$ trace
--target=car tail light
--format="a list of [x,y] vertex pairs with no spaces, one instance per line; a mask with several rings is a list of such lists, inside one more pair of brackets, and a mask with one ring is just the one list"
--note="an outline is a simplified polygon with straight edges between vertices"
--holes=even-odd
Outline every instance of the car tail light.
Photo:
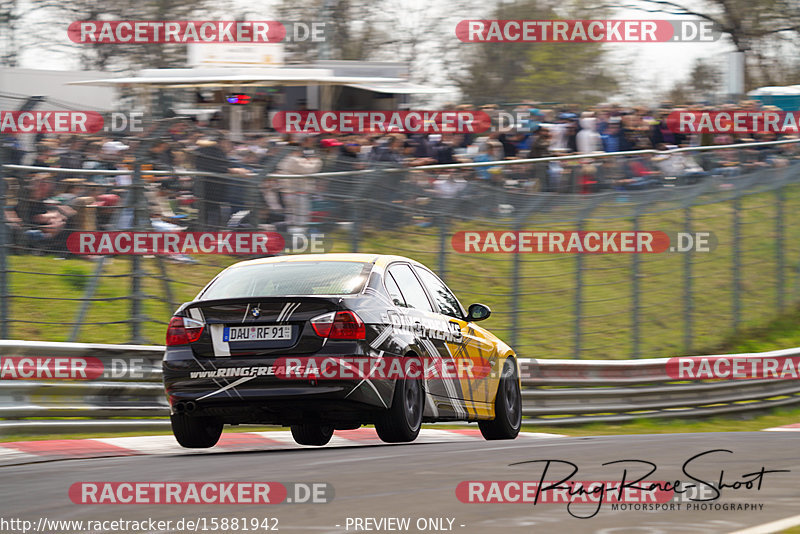
[[197,341],[200,337],[203,331],[204,326],[202,322],[190,318],[175,316],[170,321],[166,336],[166,346],[185,345]]
[[312,318],[310,321],[311,325],[317,335],[324,338],[328,337],[331,331],[336,312],[331,312]]
[[330,339],[345,339],[354,340],[365,339],[366,335],[366,331],[364,323],[356,313],[351,311],[339,311],[336,314],[329,336]]
[[324,338],[343,340],[354,340],[365,339],[366,335],[366,331],[364,323],[356,313],[351,311],[345,310],[346,311],[331,312],[315,317],[310,320],[312,327],[317,335]]

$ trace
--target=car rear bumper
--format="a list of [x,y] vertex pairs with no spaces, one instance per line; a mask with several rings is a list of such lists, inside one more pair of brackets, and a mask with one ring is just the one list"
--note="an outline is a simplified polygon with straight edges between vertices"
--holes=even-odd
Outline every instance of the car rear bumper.
[[394,380],[336,380],[288,379],[275,376],[275,361],[280,357],[195,358],[190,347],[168,347],[162,364],[164,385],[172,411],[220,417],[227,423],[289,424],[314,421],[370,422],[375,414],[389,406],[394,390]]

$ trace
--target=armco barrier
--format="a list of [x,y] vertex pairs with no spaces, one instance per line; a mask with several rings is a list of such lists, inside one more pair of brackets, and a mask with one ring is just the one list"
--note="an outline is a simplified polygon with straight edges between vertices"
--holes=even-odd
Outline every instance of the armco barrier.
[[[666,359],[623,361],[593,361],[520,359],[520,368],[523,378],[523,413],[526,424],[545,425],[565,425],[592,422],[616,422],[647,418],[696,417],[746,412],[800,403],[800,380],[755,380],[675,381],[666,374]],[[0,368],[5,358],[98,358],[107,369],[106,375],[94,380],[0,380],[0,435],[38,433],[161,430],[168,428],[168,408],[161,384],[160,362],[164,348],[159,346],[115,345],[13,341],[0,341]],[[765,353],[736,356],[761,357],[800,356],[800,348]]]
[[0,340],[0,370],[5,358],[33,358],[36,363],[45,365],[44,360],[51,358],[50,366],[55,365],[55,359],[78,358],[99,360],[105,370],[94,380],[64,380],[60,379],[30,380],[0,379],[0,435],[38,433],[125,431],[165,430],[169,428],[168,416],[169,411],[161,382],[161,363],[164,347],[154,346],[39,342]]

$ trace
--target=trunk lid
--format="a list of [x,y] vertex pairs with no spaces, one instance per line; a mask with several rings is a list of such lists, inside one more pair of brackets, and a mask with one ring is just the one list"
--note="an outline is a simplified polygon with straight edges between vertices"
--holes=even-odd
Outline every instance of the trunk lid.
[[205,327],[199,339],[191,344],[195,356],[214,357],[272,355],[277,354],[308,354],[320,351],[326,340],[315,333],[308,320],[323,314],[339,310],[341,297],[253,297],[190,302],[182,310],[182,314],[204,323]]

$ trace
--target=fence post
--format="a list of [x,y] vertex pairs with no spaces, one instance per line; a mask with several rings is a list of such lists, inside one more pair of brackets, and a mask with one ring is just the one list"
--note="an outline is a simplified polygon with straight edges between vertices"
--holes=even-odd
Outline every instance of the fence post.
[[7,257],[8,251],[9,235],[5,215],[6,193],[6,189],[5,173],[3,167],[3,159],[0,157],[0,339],[9,339],[9,314],[8,261]]
[[740,296],[741,283],[741,197],[737,195],[733,202],[733,214],[732,229],[733,233],[732,240],[732,272],[733,276],[732,293],[732,326],[734,332],[738,331],[741,318],[741,294]]
[[361,221],[363,216],[369,217],[371,210],[364,208],[364,204],[370,202],[369,195],[371,180],[380,179],[375,177],[375,173],[370,173],[366,174],[357,174],[357,180],[354,180],[355,186],[354,188],[355,194],[348,202],[352,207],[352,226],[350,230],[351,247],[351,252],[355,253],[359,251],[361,236]]
[[263,201],[263,197],[261,193],[261,184],[265,182],[266,168],[262,167],[258,174],[253,177],[248,178],[246,183],[245,190],[248,196],[247,209],[250,213],[250,218],[251,224],[247,229],[254,232],[259,231],[259,221],[260,219],[258,211],[259,200]]
[[[198,200],[199,198],[198,204],[197,219],[196,223],[202,231],[210,230],[207,227],[207,204],[208,200],[206,192],[206,188],[209,177],[202,175],[198,176],[195,176],[194,187]],[[136,195],[135,186],[132,191],[132,196]],[[214,231],[218,229],[210,229]]]
[[776,300],[777,308],[780,313],[784,312],[785,304],[784,296],[785,284],[784,271],[785,267],[784,248],[784,201],[783,190],[783,186],[776,191],[776,268],[777,272],[776,287]]
[[352,226],[350,231],[351,243],[351,252],[355,253],[359,251],[360,235],[360,210],[361,212],[360,202],[353,202],[352,214],[353,216]]
[[447,255],[447,233],[448,229],[447,220],[447,216],[443,215],[440,220],[439,229],[439,250],[438,275],[443,281],[446,281]]
[[[632,323],[631,327],[632,339],[631,354],[632,358],[640,358],[641,354],[640,349],[640,253],[634,253],[632,257]],[[640,213],[639,204],[636,204],[633,220],[633,232],[639,232],[640,228]]]
[[[515,347],[519,342],[521,290],[521,266],[523,258],[523,254],[518,251],[512,254],[512,264],[511,323],[511,346]],[[546,195],[541,197],[530,199],[524,207],[518,211],[514,224],[514,229],[518,237],[525,225],[529,217],[549,199]]]
[[96,290],[99,284],[100,277],[103,271],[107,256],[101,256],[97,262],[94,273],[84,293],[84,297],[80,305],[78,312],[75,317],[74,322],[68,341],[71,342],[77,342],[80,332],[82,326]]
[[168,320],[178,307],[173,297],[168,273],[165,260],[162,256],[157,255],[155,259],[158,266],[164,290],[165,305],[168,307],[167,314]]
[[[574,359],[581,359],[582,327],[581,321],[582,311],[583,270],[583,264],[584,258],[582,253],[576,253],[576,260],[575,290],[574,309],[575,316],[574,321]],[[582,216],[578,223],[578,232],[583,232],[584,228],[584,219]]]
[[[687,352],[691,351],[693,334],[692,329],[693,302],[692,297],[692,254],[688,252],[684,254],[684,292],[683,296],[684,314],[684,350]],[[692,232],[692,211],[691,206],[687,206],[684,210],[685,216],[685,231],[687,234]]]
[[[520,292],[520,281],[521,255],[518,251],[512,254],[512,280],[511,311],[512,315],[511,322],[511,346],[516,348],[519,338]],[[522,222],[518,221],[515,229],[518,236],[521,230]]]
[[[144,344],[142,333],[143,312],[142,308],[143,298],[141,288],[141,281],[143,277],[141,259],[140,255],[132,254],[131,259],[131,344]],[[143,186],[140,160],[134,161],[134,173],[132,183],[132,202],[134,210],[133,227],[135,231],[142,231],[144,222],[143,211],[147,208],[143,201]]]

